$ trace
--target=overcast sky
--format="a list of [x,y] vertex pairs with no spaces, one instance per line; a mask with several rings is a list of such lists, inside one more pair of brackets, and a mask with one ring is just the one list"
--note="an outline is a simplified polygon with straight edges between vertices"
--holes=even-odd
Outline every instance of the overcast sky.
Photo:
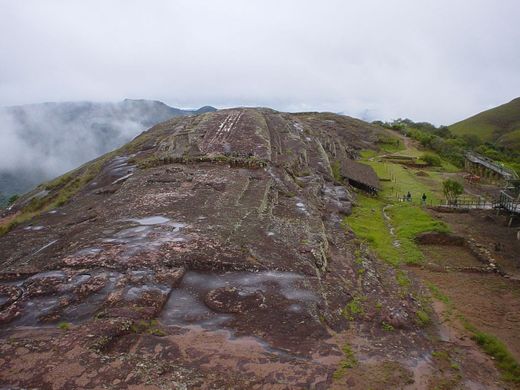
[[138,1],[122,0],[84,1],[0,0],[0,106],[53,101],[85,100],[116,101],[125,98],[159,99],[173,106],[194,107],[208,104],[220,107],[244,105],[266,106],[289,111],[313,110],[342,112],[359,117],[389,119],[401,117],[447,124],[520,96],[520,0],[366,0],[360,1],[254,0],[155,0]]

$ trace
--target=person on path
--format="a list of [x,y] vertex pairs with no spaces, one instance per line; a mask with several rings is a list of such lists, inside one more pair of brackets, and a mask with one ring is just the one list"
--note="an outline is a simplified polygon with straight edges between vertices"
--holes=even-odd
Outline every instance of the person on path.
[[427,197],[425,193],[423,193],[422,196],[422,205],[425,206],[426,204]]
[[411,194],[408,190],[408,192],[406,196],[408,202],[411,202],[412,199]]

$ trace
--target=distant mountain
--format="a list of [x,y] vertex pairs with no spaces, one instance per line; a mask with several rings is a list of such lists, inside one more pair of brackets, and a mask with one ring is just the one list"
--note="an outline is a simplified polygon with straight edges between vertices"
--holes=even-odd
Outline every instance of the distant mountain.
[[481,140],[492,142],[510,149],[520,150],[520,98],[516,98],[510,102],[483,112],[449,126],[450,130],[457,135],[472,134],[478,136]]
[[149,127],[173,117],[216,111],[215,107],[205,106],[197,110],[183,110],[169,106],[159,101],[125,99],[124,101],[112,103],[74,102],[33,104],[0,108],[0,194],[6,196],[16,193],[22,193],[42,182],[65,172],[124,144]]

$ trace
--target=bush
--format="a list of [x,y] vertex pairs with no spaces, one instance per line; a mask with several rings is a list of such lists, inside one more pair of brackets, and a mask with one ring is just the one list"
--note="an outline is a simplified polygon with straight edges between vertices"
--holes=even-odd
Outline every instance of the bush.
[[428,164],[430,166],[437,166],[435,167],[441,166],[442,162],[439,156],[436,155],[432,153],[426,153],[421,156],[421,160],[422,160]]
[[463,185],[456,181],[451,179],[446,179],[448,180],[443,181],[443,192],[445,196],[449,203],[453,203],[464,191],[464,189]]

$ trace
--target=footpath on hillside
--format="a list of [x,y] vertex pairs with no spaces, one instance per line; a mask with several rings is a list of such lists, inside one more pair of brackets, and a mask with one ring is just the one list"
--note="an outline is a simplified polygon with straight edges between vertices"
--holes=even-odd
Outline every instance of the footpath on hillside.
[[[398,269],[398,283],[404,287],[418,281],[429,291],[431,308],[420,315],[425,323],[435,322],[439,328],[440,349],[425,361],[422,375],[426,379],[433,368],[443,361],[446,366],[442,381],[434,386],[429,378],[425,388],[448,388],[471,387],[471,382],[466,375],[472,364],[477,363],[481,374],[495,376],[494,369],[500,372],[492,388],[517,388],[520,381],[520,316],[520,241],[516,240],[517,228],[506,227],[506,218],[491,210],[441,210],[435,206],[443,202],[442,182],[447,179],[453,179],[465,184],[465,198],[476,199],[493,196],[499,189],[487,184],[470,186],[463,181],[464,172],[443,160],[440,168],[421,165],[420,158],[423,154],[415,142],[395,132],[389,132],[399,140],[399,144],[383,145],[381,152],[365,151],[361,160],[374,168],[382,182],[382,189],[378,197],[370,197],[359,193],[356,207],[346,221],[379,257]],[[426,194],[427,202],[422,202],[422,194]],[[412,200],[405,199],[409,191]]]

